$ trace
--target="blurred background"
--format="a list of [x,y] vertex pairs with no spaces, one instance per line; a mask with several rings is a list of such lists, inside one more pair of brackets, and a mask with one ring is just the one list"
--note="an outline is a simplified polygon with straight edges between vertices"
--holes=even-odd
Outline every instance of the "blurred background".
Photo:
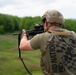
[[[46,10],[50,9],[54,9],[58,10],[62,13],[65,18],[65,25],[62,27],[72,31],[75,31],[76,33],[76,14],[75,16],[76,12],[76,0],[66,0],[68,1],[64,0],[65,1],[57,0],[50,0],[52,1],[46,0],[37,0],[39,1],[33,0],[0,0],[0,75],[29,75],[24,68],[19,58],[18,57],[18,37],[17,35],[13,35],[13,33],[20,33],[20,30],[23,28],[27,30],[33,29],[35,24],[37,24],[41,23],[41,16]],[[36,50],[32,51],[26,51],[28,52],[22,51],[22,57],[27,67],[33,75],[42,75],[42,74],[40,66],[40,52],[39,50]]]

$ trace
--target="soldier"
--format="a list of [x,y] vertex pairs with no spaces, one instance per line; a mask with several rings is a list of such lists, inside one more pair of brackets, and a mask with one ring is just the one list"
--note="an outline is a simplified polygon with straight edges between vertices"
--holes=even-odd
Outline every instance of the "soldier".
[[[20,49],[22,50],[29,51],[33,50],[40,49],[41,53],[41,65],[42,71],[44,75],[76,75],[76,69],[75,67],[76,67],[76,63],[72,63],[75,65],[74,67],[74,70],[69,67],[72,67],[72,65],[67,67],[66,65],[65,65],[68,61],[70,65],[69,59],[66,63],[65,64],[63,59],[62,61],[63,53],[63,52],[67,51],[65,50],[69,48],[69,49],[71,52],[70,48],[71,49],[73,48],[69,46],[70,45],[72,45],[70,41],[66,41],[68,40],[66,36],[67,34],[68,38],[70,37],[68,36],[74,36],[70,39],[74,39],[74,37],[76,41],[76,34],[72,31],[70,31],[66,29],[60,28],[64,25],[65,21],[65,20],[63,16],[59,11],[55,10],[47,10],[42,17],[42,21],[44,28],[44,33],[39,34],[35,35],[32,39],[28,40],[26,36],[26,32],[23,28],[22,34],[22,38],[20,44]],[[56,40],[57,44],[53,43],[55,41],[52,41],[52,39],[55,34],[57,38],[58,37],[57,41],[58,40],[57,42]],[[63,38],[64,35],[65,37],[64,36],[65,41],[69,42],[69,44],[69,45],[67,44],[64,43],[62,38]],[[48,46],[50,42],[49,40],[49,36],[52,42],[50,45],[51,46]],[[75,53],[73,59],[74,57],[74,60],[76,56],[76,54]],[[66,56],[67,55],[64,55],[68,53],[68,51],[63,55]],[[69,57],[70,56],[71,56],[70,54],[72,53],[69,53]],[[76,45],[76,43],[73,44],[75,44],[74,48]],[[70,68],[70,70],[67,69]],[[66,59],[65,57],[63,58]],[[76,60],[73,61],[75,62]],[[58,36],[59,35],[61,36]],[[76,53],[76,50],[75,51]]]

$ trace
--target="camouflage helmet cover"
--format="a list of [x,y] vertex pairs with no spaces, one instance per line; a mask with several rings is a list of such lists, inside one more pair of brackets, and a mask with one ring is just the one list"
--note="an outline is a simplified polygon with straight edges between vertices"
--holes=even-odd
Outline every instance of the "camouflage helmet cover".
[[58,24],[64,25],[64,21],[65,22],[63,15],[58,11],[56,10],[47,10],[42,17],[42,21],[45,17],[48,23],[49,21],[50,23],[53,22],[60,23]]

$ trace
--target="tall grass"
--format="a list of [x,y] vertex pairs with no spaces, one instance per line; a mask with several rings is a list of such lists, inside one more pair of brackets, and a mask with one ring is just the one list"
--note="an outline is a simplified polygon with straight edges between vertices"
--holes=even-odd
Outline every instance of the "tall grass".
[[[17,36],[14,36],[10,34],[6,34],[8,35],[0,35],[0,75],[29,75],[24,68],[19,58],[18,57],[18,51],[17,44],[18,40],[17,42]],[[22,57],[26,65],[30,72],[34,75],[42,75],[41,69],[39,63],[40,65],[40,51],[39,50],[35,50],[33,51],[28,51],[30,52],[26,51],[28,52],[24,51],[22,53]]]

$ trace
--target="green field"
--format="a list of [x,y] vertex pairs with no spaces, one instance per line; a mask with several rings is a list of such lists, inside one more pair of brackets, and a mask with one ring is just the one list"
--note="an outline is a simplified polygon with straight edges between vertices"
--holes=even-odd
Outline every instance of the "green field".
[[[0,75],[29,75],[24,68],[19,58],[18,57],[18,49],[17,44],[18,40],[17,42],[17,36],[11,35],[12,34],[9,34],[5,35],[0,35]],[[24,60],[27,67],[33,75],[43,75],[41,71],[40,64],[40,51],[39,50],[35,50],[33,51],[22,51],[22,57]]]

